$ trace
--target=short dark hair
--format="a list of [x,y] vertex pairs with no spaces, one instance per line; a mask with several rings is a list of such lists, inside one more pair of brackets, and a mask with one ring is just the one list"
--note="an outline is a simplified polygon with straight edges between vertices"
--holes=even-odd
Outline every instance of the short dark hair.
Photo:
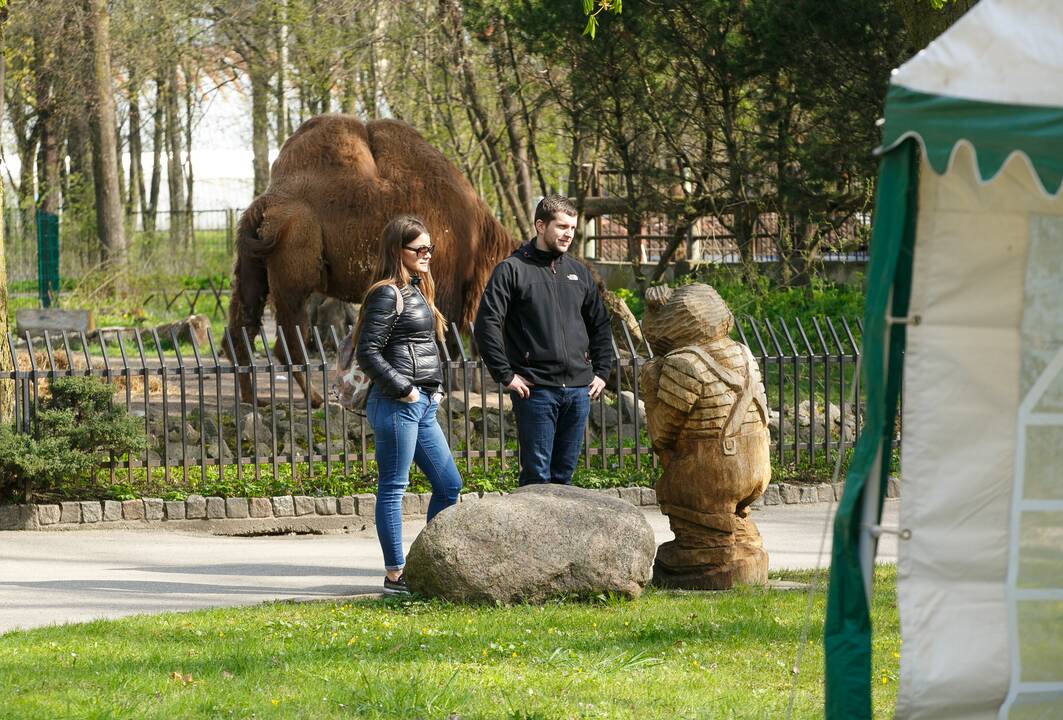
[[542,221],[547,224],[556,218],[558,213],[563,213],[574,217],[577,216],[577,210],[573,202],[568,198],[562,195],[552,194],[544,197],[540,200],[536,207],[534,215],[534,221]]

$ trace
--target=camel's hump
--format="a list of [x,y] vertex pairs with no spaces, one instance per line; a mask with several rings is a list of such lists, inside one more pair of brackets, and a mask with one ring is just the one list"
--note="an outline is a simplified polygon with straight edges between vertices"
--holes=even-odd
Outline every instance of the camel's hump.
[[362,177],[371,177],[377,175],[377,167],[370,148],[366,125],[354,115],[344,114],[326,114],[313,117],[299,126],[283,145],[271,169],[271,177],[278,178],[292,174],[310,171],[339,170],[350,170]]

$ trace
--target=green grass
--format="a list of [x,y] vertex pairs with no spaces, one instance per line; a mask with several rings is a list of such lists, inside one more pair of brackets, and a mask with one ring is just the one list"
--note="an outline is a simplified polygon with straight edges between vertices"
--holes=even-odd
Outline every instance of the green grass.
[[[0,704],[5,718],[440,718],[524,720],[566,718],[785,718],[794,667],[805,626],[807,593],[746,587],[727,592],[689,594],[650,590],[637,601],[566,602],[537,607],[462,607],[439,602],[393,600],[297,604],[287,603],[126,619],[0,635]],[[895,702],[900,646],[893,567],[879,567],[873,603],[875,716],[890,716]],[[794,718],[817,718],[823,715],[823,575],[819,574],[810,627],[797,678]],[[812,573],[785,573],[787,579],[810,581]]]

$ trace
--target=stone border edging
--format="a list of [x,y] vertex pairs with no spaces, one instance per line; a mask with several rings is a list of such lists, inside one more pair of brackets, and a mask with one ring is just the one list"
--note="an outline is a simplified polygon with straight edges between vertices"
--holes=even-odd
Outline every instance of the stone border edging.
[[[169,501],[158,498],[145,498],[133,500],[70,501],[53,504],[27,504],[0,506],[0,530],[65,530],[109,528],[120,529],[159,528],[201,530],[223,534],[231,532],[262,533],[274,531],[299,532],[337,531],[367,528],[375,521],[376,494],[364,493],[350,496],[280,496],[264,498],[227,498],[192,495],[184,500]],[[780,504],[807,504],[839,500],[845,483],[806,485],[774,483],[751,505],[753,509]],[[620,498],[636,506],[657,506],[656,491],[651,488],[632,486],[597,490]],[[425,516],[431,493],[405,493],[401,511],[404,517]],[[501,491],[463,493],[460,502],[471,502],[504,495]],[[886,497],[899,497],[899,486],[896,478],[889,478]],[[227,528],[228,521],[240,521],[239,527]]]

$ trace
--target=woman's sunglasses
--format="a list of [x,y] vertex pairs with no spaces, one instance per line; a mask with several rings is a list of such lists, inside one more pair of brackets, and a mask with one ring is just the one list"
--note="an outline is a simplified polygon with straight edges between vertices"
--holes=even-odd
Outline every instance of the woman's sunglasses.
[[416,247],[404,246],[404,249],[416,253],[418,257],[422,258],[435,253],[434,252],[437,246],[432,245],[428,246],[424,246]]

